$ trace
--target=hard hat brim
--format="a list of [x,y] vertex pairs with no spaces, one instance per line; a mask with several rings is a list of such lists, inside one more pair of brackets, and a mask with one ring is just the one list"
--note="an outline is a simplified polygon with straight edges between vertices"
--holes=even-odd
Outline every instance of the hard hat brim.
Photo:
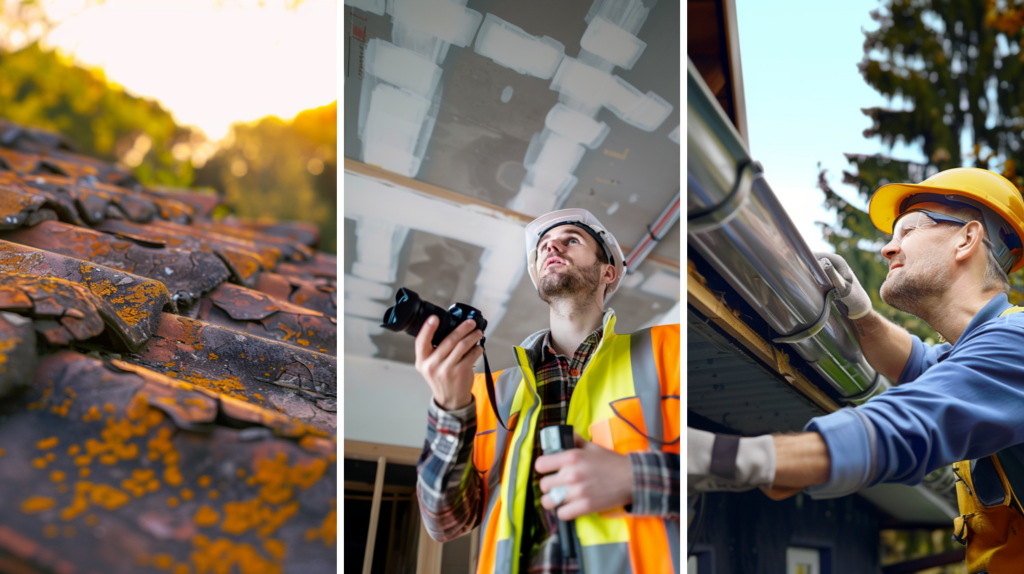
[[[985,192],[975,188],[963,189],[932,185],[924,182],[920,184],[894,183],[883,185],[872,196],[869,202],[869,216],[873,225],[882,232],[891,235],[893,231],[893,226],[900,213],[900,208],[906,199],[917,194],[955,195],[981,203],[1003,218],[1010,225],[1020,238],[1024,239],[1024,222],[1005,206],[996,201]],[[1024,267],[1024,257],[1020,257],[1007,274],[1013,273]]]

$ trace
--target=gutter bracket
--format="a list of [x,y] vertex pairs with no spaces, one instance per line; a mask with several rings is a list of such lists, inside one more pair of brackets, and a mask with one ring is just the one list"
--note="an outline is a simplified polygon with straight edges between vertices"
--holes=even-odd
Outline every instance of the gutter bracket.
[[[795,334],[785,336],[772,339],[772,343],[798,343],[809,339],[815,336],[825,325],[830,313],[833,301],[839,296],[838,289],[834,288],[827,293],[822,311],[816,322],[808,328]],[[876,375],[876,384],[878,379]]]
[[719,203],[709,207],[692,211],[687,214],[687,233],[705,233],[721,227],[730,221],[746,203],[753,186],[753,180],[760,175],[760,171],[754,171],[755,163],[747,161],[738,165],[735,182],[729,194]]
[[853,404],[858,401],[866,399],[870,397],[876,392],[880,385],[882,377],[880,373],[876,371],[871,385],[866,389],[854,395],[843,397],[840,400],[848,404]]

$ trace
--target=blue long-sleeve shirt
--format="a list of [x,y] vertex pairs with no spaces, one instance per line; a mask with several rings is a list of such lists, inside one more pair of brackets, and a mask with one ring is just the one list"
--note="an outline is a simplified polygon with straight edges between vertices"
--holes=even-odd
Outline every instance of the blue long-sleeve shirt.
[[928,472],[957,461],[980,458],[1024,441],[1024,311],[999,317],[1010,305],[1005,294],[1000,294],[987,303],[971,321],[956,344],[925,345],[918,337],[914,337],[911,355],[899,378],[900,386],[892,388],[855,408],[848,408],[811,420],[804,430],[820,432],[827,444],[831,460],[831,472],[829,482],[805,489],[814,499],[843,496],[882,482],[918,484]]

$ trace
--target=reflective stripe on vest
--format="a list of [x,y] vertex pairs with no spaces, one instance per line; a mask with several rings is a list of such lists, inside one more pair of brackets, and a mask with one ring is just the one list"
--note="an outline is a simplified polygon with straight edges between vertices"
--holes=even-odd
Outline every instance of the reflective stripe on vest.
[[[583,438],[622,454],[635,451],[680,452],[680,329],[678,325],[656,327],[628,335],[615,335],[613,314],[605,324],[605,333],[572,395],[567,420]],[[499,372],[496,379],[496,397],[502,417],[510,421],[508,434],[496,422],[481,375],[474,383],[478,422],[473,458],[475,468],[483,474],[487,488],[478,567],[479,574],[510,574],[519,572],[523,520],[527,495],[539,409],[536,378],[529,365],[525,349],[515,347],[519,367]],[[655,517],[633,517],[620,508],[577,518],[575,524],[581,552],[580,571],[587,574],[628,573],[636,574],[680,572],[680,523]]]

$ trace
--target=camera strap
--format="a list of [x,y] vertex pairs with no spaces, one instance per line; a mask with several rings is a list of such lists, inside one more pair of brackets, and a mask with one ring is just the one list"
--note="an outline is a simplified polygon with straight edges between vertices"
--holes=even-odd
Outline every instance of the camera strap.
[[504,430],[508,431],[508,428],[501,418],[496,399],[496,391],[492,375],[487,358],[486,351],[484,345],[485,339],[481,339],[481,347],[484,351],[483,355],[485,370],[485,376],[489,398],[494,414]]

